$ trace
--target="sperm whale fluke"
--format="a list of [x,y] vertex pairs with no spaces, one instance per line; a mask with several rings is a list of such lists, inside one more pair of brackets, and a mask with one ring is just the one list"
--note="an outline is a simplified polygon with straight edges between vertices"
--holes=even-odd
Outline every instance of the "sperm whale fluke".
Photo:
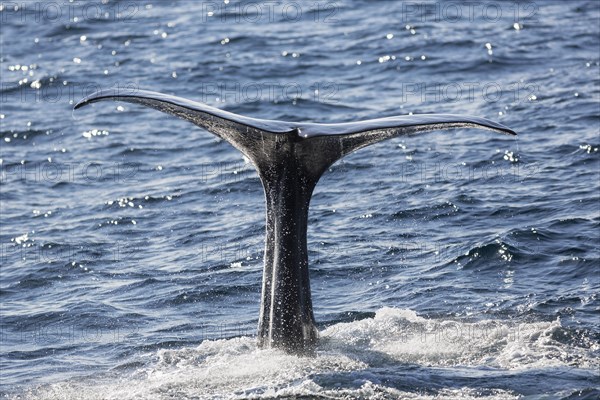
[[406,136],[439,129],[471,127],[487,129],[516,136],[510,128],[483,118],[445,114],[430,114],[392,117],[336,124],[302,123],[257,119],[238,115],[182,98],[149,91],[136,91],[129,93],[97,92],[80,101],[74,109],[102,100],[117,100],[141,104],[192,122],[227,141],[251,160],[257,170],[264,188],[266,204],[266,230],[263,281],[258,333],[260,347],[277,347],[293,353],[311,353],[316,345],[318,334],[313,315],[309,277],[307,243],[307,226],[309,205],[313,190],[322,174],[337,160],[358,149],[397,136]]

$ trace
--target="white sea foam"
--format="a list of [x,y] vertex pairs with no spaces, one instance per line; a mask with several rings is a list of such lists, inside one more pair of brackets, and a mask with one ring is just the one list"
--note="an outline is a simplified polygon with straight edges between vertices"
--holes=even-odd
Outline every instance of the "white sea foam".
[[[456,369],[490,368],[498,373],[530,369],[560,367],[592,369],[600,365],[592,353],[598,351],[598,344],[573,346],[553,339],[562,328],[560,321],[531,323],[503,321],[462,322],[440,319],[425,319],[410,310],[383,308],[376,313],[375,317],[331,326],[321,332],[322,343],[316,357],[296,357],[277,350],[257,350],[254,338],[249,337],[204,341],[197,347],[172,350],[164,349],[144,356],[143,366],[134,371],[106,374],[83,380],[63,382],[32,389],[25,398],[48,399],[141,399],[265,398],[303,396],[318,396],[324,398],[463,398],[517,398],[518,394],[495,388],[483,390],[465,387],[438,388],[434,393],[418,390],[411,392],[401,391],[381,377],[388,371],[391,377],[408,368],[433,368],[451,373]],[[419,369],[410,373],[413,379],[419,374]]]

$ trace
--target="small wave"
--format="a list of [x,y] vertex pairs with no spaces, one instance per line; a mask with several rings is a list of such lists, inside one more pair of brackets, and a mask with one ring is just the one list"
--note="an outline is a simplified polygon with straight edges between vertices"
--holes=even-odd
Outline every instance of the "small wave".
[[392,220],[412,219],[419,220],[437,220],[454,214],[460,209],[456,205],[448,201],[446,202],[409,209],[405,209],[392,214]]

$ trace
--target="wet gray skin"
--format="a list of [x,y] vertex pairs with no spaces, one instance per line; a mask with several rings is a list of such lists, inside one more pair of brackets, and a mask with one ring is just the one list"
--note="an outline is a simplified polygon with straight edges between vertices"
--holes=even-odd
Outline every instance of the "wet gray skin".
[[318,336],[312,308],[307,249],[307,228],[309,204],[314,189],[320,177],[335,161],[360,148],[397,136],[407,136],[434,130],[471,127],[487,129],[510,135],[517,135],[510,128],[483,118],[445,114],[429,114],[393,117],[337,124],[300,123],[257,119],[241,116],[186,99],[154,92],[139,90],[125,93],[97,92],[79,102],[74,109],[102,100],[117,100],[144,105],[189,121],[227,141],[252,161],[264,187],[266,206],[266,230],[263,280],[257,342],[261,348],[276,347],[295,354],[314,354]]

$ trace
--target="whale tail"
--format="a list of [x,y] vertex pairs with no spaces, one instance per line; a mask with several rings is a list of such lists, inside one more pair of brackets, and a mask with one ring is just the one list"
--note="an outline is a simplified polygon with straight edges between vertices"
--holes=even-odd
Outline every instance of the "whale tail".
[[358,149],[397,136],[408,136],[435,130],[466,127],[487,129],[510,135],[517,135],[511,128],[483,118],[446,114],[431,114],[400,116],[337,124],[301,123],[259,119],[242,116],[182,98],[149,91],[137,91],[129,93],[96,92],[79,102],[74,109],[102,100],[117,100],[144,105],[189,121],[224,139],[254,162],[264,188],[266,204],[266,234],[262,293],[258,332],[260,347],[279,347],[294,353],[311,353],[314,349],[318,335],[313,314],[308,265],[307,238],[308,209],[313,190],[322,174],[337,160]]
[[253,161],[255,165],[262,164],[263,159],[276,156],[276,154],[266,156],[263,151],[263,141],[268,140],[292,140],[298,143],[316,143],[320,145],[303,147],[320,147],[317,153],[310,154],[310,161],[315,165],[316,157],[327,164],[326,168],[342,157],[365,146],[398,136],[408,136],[435,130],[471,127],[491,130],[511,135],[517,135],[514,131],[503,125],[480,117],[445,114],[427,114],[390,117],[354,122],[327,124],[313,123],[300,123],[252,118],[239,115],[183,98],[150,91],[134,90],[129,92],[117,91],[102,91],[94,93],[77,103],[74,108],[78,109],[86,105],[103,100],[114,100],[140,104],[185,119],[225,140]]

